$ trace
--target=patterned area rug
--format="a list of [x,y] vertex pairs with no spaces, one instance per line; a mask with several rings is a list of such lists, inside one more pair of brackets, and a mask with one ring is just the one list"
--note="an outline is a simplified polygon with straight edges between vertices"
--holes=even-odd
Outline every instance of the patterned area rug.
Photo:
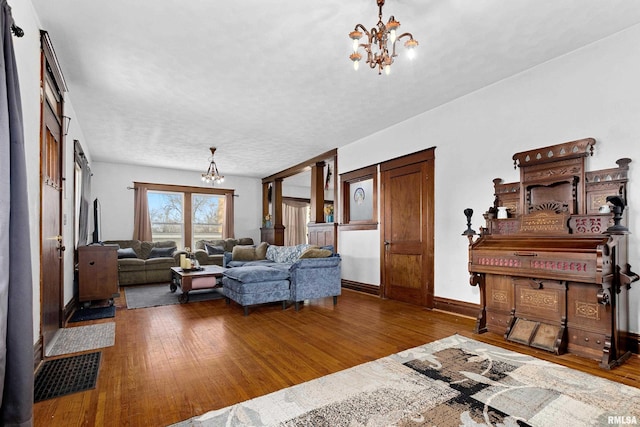
[[[179,304],[179,298],[182,293],[180,289],[175,292],[171,292],[168,284],[160,284],[158,285],[144,285],[128,286],[125,290],[126,303],[128,309],[142,308],[175,304]],[[214,299],[224,298],[221,288],[210,289],[196,290],[189,292],[189,302],[206,301]]]
[[640,424],[640,390],[555,364],[455,335],[447,338],[276,392],[183,421],[175,426],[397,426],[602,426]]
[[60,330],[54,341],[52,346],[47,351],[46,356],[49,357],[72,353],[76,353],[106,347],[113,346],[115,342],[115,322],[109,322],[92,325],[64,328]]

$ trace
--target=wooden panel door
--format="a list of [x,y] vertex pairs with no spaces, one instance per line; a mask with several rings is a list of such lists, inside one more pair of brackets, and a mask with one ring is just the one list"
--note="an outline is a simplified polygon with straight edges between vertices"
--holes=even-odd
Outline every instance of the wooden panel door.
[[434,187],[433,172],[434,168],[433,149],[411,156],[391,161],[381,165],[382,177],[382,228],[382,293],[384,297],[429,307],[433,307],[434,290],[433,283],[433,235]]
[[48,45],[44,42],[42,82],[41,165],[41,299],[41,333],[45,351],[62,325],[63,319],[63,252],[65,248],[62,243],[62,192],[63,140],[61,123],[62,119],[62,94],[53,71],[50,51],[45,50]]

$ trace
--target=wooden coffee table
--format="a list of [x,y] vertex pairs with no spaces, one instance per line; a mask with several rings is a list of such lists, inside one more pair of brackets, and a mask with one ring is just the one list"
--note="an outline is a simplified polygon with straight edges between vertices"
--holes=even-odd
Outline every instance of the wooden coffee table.
[[178,299],[182,303],[188,302],[189,298],[189,293],[191,290],[208,289],[214,289],[222,286],[219,280],[221,278],[225,268],[215,265],[206,265],[197,270],[184,270],[180,267],[171,267],[172,273],[172,281],[170,287],[171,292],[175,292],[179,286],[183,292]]

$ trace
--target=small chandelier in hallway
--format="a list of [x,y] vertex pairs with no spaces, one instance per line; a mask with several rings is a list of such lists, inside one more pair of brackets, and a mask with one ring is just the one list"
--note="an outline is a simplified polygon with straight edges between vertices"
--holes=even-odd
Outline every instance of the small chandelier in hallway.
[[214,147],[210,147],[211,154],[209,166],[207,172],[202,174],[202,181],[208,184],[216,185],[222,183],[224,180],[224,176],[220,175],[216,164],[214,160],[214,155],[216,148]]
[[[378,69],[380,75],[383,69],[388,76],[395,57],[397,56],[395,48],[396,42],[402,38],[408,38],[404,44],[408,51],[409,59],[413,58],[418,42],[414,40],[412,34],[407,32],[397,36],[396,31],[400,25],[400,22],[396,21],[392,15],[386,25],[382,21],[382,10],[385,0],[376,0],[379,8],[379,22],[369,31],[361,24],[356,25],[354,31],[350,32],[349,36],[353,41],[353,48],[354,52],[349,57],[353,62],[354,69],[357,70],[362,56],[358,51],[360,47],[363,47],[367,55],[366,63],[373,69]],[[366,43],[359,43],[364,33],[367,37]],[[389,52],[388,42],[391,42],[391,52]]]

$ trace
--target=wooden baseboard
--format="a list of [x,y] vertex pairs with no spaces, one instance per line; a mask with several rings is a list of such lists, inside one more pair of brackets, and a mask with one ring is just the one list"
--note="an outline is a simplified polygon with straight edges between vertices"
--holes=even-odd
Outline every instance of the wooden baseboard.
[[448,312],[464,316],[470,317],[475,319],[480,311],[480,305],[472,303],[444,298],[440,297],[434,297],[434,309]]
[[[444,311],[473,318],[476,318],[480,310],[480,305],[456,300],[439,297],[434,297],[434,309]],[[380,286],[342,279],[341,283],[343,288],[380,296]]]
[[34,356],[33,364],[34,362],[34,372],[37,370],[44,358],[44,352],[42,339],[40,336],[40,338],[34,345],[33,358]]
[[62,318],[63,328],[67,325],[68,320],[69,320],[73,313],[79,306],[76,298],[74,296],[69,302],[63,309]]
[[627,349],[633,353],[636,354],[640,354],[640,334],[631,332],[626,333],[626,341]]
[[380,286],[373,285],[342,279],[341,282],[341,286],[344,288],[353,290],[369,294],[380,296]]

